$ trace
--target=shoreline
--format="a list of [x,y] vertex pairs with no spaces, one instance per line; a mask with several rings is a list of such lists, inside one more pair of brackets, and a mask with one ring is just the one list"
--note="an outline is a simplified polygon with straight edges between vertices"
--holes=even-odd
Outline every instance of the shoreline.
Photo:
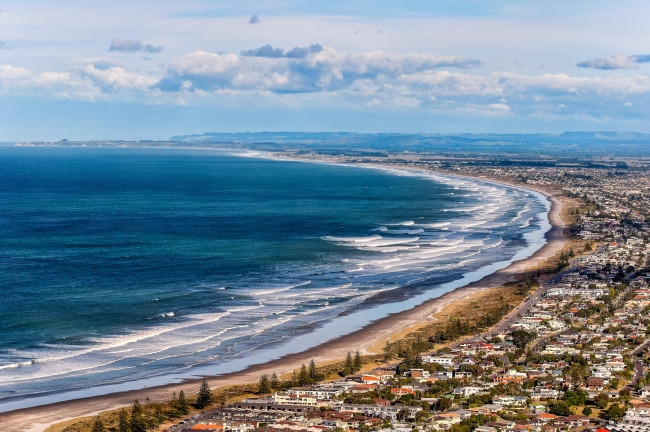
[[[490,274],[476,281],[455,289],[412,308],[380,318],[356,331],[298,353],[286,355],[262,364],[250,366],[243,370],[206,378],[212,388],[230,385],[256,382],[260,375],[276,372],[280,375],[298,368],[313,358],[317,364],[330,362],[344,358],[348,352],[359,350],[363,353],[370,353],[371,349],[396,334],[431,320],[432,316],[451,303],[468,298],[485,289],[499,287],[516,280],[518,276],[557,254],[566,241],[562,233],[566,225],[560,216],[563,204],[558,198],[545,190],[486,177],[453,174],[412,167],[406,167],[387,164],[383,167],[395,169],[413,169],[444,176],[474,179],[530,190],[543,194],[551,202],[551,208],[547,215],[551,228],[545,235],[546,243],[529,257],[513,262],[505,268]],[[153,401],[167,401],[173,392],[183,390],[190,395],[197,391],[201,378],[183,380],[179,383],[65,401],[0,413],[0,422],[6,431],[19,430],[41,431],[52,424],[79,417],[93,415],[99,412],[130,405],[135,398],[142,399],[148,397]]]

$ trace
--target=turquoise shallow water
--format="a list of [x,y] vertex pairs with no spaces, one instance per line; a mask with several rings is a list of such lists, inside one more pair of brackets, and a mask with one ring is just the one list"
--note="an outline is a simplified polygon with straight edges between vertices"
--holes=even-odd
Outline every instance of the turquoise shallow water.
[[165,149],[35,148],[0,147],[0,410],[25,397],[151,378],[223,364],[271,354],[279,342],[301,341],[301,348],[328,323],[344,333],[346,319],[364,325],[363,312],[432,296],[468,274],[509,259],[541,241],[547,203],[531,192],[487,183],[397,171],[249,158],[215,151]]

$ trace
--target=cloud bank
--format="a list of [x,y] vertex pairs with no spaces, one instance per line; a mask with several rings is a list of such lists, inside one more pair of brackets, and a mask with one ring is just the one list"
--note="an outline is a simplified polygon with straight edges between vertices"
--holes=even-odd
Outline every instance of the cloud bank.
[[162,52],[163,48],[162,46],[155,46],[148,44],[144,44],[140,41],[136,40],[118,39],[113,39],[109,48],[109,51],[116,52],[139,53],[137,52],[154,53],[158,53]]
[[577,67],[605,70],[628,69],[633,69],[638,68],[640,63],[645,63],[650,62],[650,54],[628,56],[627,54],[619,53],[610,56],[600,57],[591,60],[587,60],[577,63]]
[[[266,45],[234,54],[197,51],[175,57],[166,63],[144,71],[125,62],[104,58],[85,59],[66,70],[36,73],[27,69],[8,65],[0,66],[0,94],[40,96],[57,99],[167,105],[203,105],[236,106],[262,104],[270,109],[280,108],[294,110],[309,107],[363,111],[376,110],[387,112],[406,109],[421,113],[491,118],[536,118],[546,121],[575,116],[591,119],[629,116],[631,112],[644,113],[650,99],[650,76],[582,77],[559,74],[528,75],[505,72],[486,72],[478,60],[455,56],[440,56],[428,53],[395,54],[378,51],[343,53],[330,47],[313,44],[308,46],[284,49]],[[117,44],[121,50],[144,50],[145,44]],[[636,63],[647,62],[650,58],[634,56]],[[633,57],[627,56],[614,63],[619,66]]]
[[324,48],[319,44],[313,44],[308,47],[294,47],[293,49],[286,51],[279,48],[275,48],[268,44],[255,49],[245,50],[240,53],[241,56],[248,57],[255,57],[278,58],[284,57],[287,58],[303,58],[310,54],[320,53]]
[[240,55],[228,54],[216,54],[200,51],[195,52],[173,59],[167,69],[165,77],[158,83],[157,88],[165,92],[190,91],[210,91],[222,89],[243,90],[262,90],[277,93],[300,93],[334,91],[348,89],[361,82],[387,82],[401,76],[443,68],[456,68],[467,69],[476,67],[481,64],[475,60],[451,56],[437,56],[430,54],[389,54],[378,51],[347,54],[340,53],[331,48],[315,44],[308,47],[296,47],[290,50],[284,50],[267,45],[255,49],[244,51]]

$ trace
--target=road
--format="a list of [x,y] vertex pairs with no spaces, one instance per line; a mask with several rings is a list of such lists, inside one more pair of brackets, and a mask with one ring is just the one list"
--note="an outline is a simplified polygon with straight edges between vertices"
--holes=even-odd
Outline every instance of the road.
[[534,307],[541,298],[546,295],[550,287],[557,284],[561,280],[564,275],[573,268],[569,267],[546,281],[532,294],[523,302],[516,307],[505,317],[490,330],[485,334],[490,335],[496,335],[502,333],[517,321],[518,317],[525,314],[533,307]]
[[549,286],[545,284],[539,288],[524,301],[516,307],[487,333],[496,335],[502,333],[518,320],[520,315],[524,315],[545,295],[549,288]]
[[[205,422],[209,420],[212,414],[210,411],[200,414],[195,418],[190,417],[188,421],[184,424],[175,425],[170,427],[165,430],[168,432],[179,432],[189,430],[194,426],[200,423]],[[215,411],[216,409],[210,410]]]
[[[519,316],[527,313],[531,308],[535,306],[540,299],[545,296],[551,286],[555,285],[561,280],[564,275],[573,268],[569,267],[546,281],[532,294],[524,301],[516,307],[505,317],[489,330],[479,335],[489,338],[505,332],[510,326],[516,322]],[[468,338],[462,338],[449,346],[452,348],[457,347]]]
[[[564,276],[575,268],[572,263],[568,268],[555,275],[546,281],[532,294],[523,302],[516,307],[511,312],[492,328],[488,331],[483,333],[482,336],[489,337],[503,333],[518,320],[519,316],[523,316],[543,298],[550,288],[560,282]],[[549,339],[558,335],[554,334],[543,337],[534,344],[531,351],[536,353],[542,345]],[[625,298],[626,291],[624,291],[613,305],[618,308]],[[451,345],[452,347],[460,344],[465,338]],[[628,279],[635,273],[633,272],[627,274]]]
[[636,356],[641,353],[650,346],[650,338],[634,350],[632,351],[631,356],[633,360],[635,367],[635,375],[626,387],[631,390],[641,377],[643,377],[645,371],[644,362],[642,358],[637,358]]

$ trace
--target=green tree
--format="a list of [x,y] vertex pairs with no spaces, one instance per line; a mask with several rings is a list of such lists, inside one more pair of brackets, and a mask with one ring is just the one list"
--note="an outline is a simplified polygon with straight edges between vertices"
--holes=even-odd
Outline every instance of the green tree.
[[92,427],[91,432],[105,432],[105,428],[103,423],[100,417],[98,416],[96,416]]
[[124,408],[120,410],[118,418],[118,424],[117,431],[120,432],[128,432],[129,428],[128,421],[128,416],[127,412]]
[[317,370],[316,365],[313,359],[311,359],[309,365],[308,373],[309,379],[313,382],[314,382],[318,381],[319,377],[318,371]]
[[550,413],[560,416],[568,416],[572,414],[570,409],[567,403],[561,400],[559,401],[549,402],[549,405],[548,403]]
[[604,409],[608,406],[609,402],[609,396],[603,393],[600,393],[600,394],[596,396],[595,401],[596,404],[599,408]]
[[359,352],[360,351],[356,351],[353,364],[353,368],[355,372],[361,370],[363,363],[362,358]]
[[587,406],[583,408],[582,413],[582,414],[586,416],[589,416],[593,413],[592,408],[591,408]]
[[416,414],[416,422],[419,423],[423,422],[429,418],[429,414],[428,412],[423,410],[424,411],[418,411]]
[[131,415],[129,421],[130,432],[147,432],[147,423],[143,411],[142,407],[138,400],[139,399],[135,399],[131,409]]
[[459,369],[461,371],[466,371],[470,372],[476,377],[480,377],[484,372],[483,368],[477,365],[467,364],[465,365],[461,365]]
[[588,396],[586,392],[581,390],[574,391],[570,390],[566,392],[562,398],[569,406],[577,406],[584,405]]
[[189,412],[189,407],[183,390],[181,390],[179,394],[177,404],[177,408],[178,412],[182,415],[187,415]]
[[273,373],[270,380],[270,387],[274,390],[278,390],[280,387],[280,383],[277,375],[274,371]]
[[406,408],[402,408],[397,414],[397,419],[400,420],[404,420],[408,418],[410,414],[410,411]]
[[155,404],[154,411],[152,416],[155,422],[156,426],[163,422],[164,421],[166,417],[162,406],[160,403],[156,403],[158,404]]
[[625,413],[625,408],[621,407],[617,404],[612,404],[609,408],[601,413],[601,418],[608,420],[619,421],[622,419]]
[[511,335],[514,344],[519,348],[525,348],[527,344],[534,340],[536,338],[536,334],[533,332],[528,332],[524,330],[519,329],[512,332]]
[[206,379],[204,378],[198,392],[196,404],[197,408],[203,409],[213,403],[213,398],[212,393]]
[[178,402],[176,392],[174,391],[172,395],[172,398],[169,404],[170,408],[169,413],[170,416],[175,417],[179,416],[178,411]]
[[304,386],[309,384],[310,383],[309,374],[305,365],[303,363],[302,365],[299,373],[298,380],[298,385],[300,386]]
[[[344,370],[347,370],[345,369],[352,371],[354,367],[354,365],[351,353],[349,352],[348,351],[346,358],[345,364],[344,366]],[[346,375],[348,374],[343,374]]]
[[263,374],[260,378],[258,386],[258,392],[261,394],[267,394],[271,392],[270,380],[266,374]]
[[620,390],[619,393],[620,398],[624,400],[625,401],[629,401],[631,396],[631,394],[629,390],[624,388],[625,389]]
[[387,340],[386,343],[383,349],[383,362],[386,363],[390,362],[392,360],[393,356],[392,350]]
[[439,411],[446,411],[450,409],[453,404],[453,400],[447,397],[442,397],[440,398],[439,398],[436,404],[436,409]]
[[568,373],[571,377],[578,381],[582,381],[588,376],[590,375],[590,371],[587,365],[583,365],[575,363],[569,367]]

